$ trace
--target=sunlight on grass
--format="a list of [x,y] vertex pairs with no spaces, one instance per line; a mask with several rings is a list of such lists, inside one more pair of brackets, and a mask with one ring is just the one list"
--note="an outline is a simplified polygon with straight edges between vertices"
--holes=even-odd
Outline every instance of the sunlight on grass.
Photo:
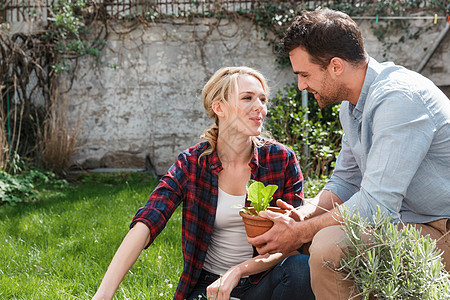
[[[139,207],[144,205],[155,186],[155,182],[145,180],[140,182],[107,184],[101,183],[88,183],[78,186],[72,186],[59,191],[40,191],[39,201],[16,206],[0,206],[0,299],[90,299],[95,292],[116,250],[127,232],[131,219]],[[139,259],[127,275],[116,293],[116,299],[171,299],[175,291],[183,264],[181,249],[181,209],[177,209],[165,229],[150,247],[142,253]]]

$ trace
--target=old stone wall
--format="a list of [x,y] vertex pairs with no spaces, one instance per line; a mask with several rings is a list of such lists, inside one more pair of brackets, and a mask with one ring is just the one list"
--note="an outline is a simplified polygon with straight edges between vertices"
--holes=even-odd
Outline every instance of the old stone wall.
[[[295,82],[295,77],[290,68],[279,69],[271,48],[251,22],[245,19],[238,19],[233,21],[210,19],[191,20],[181,19],[141,26],[128,31],[122,24],[112,24],[107,44],[102,53],[101,64],[90,58],[81,59],[76,72],[74,84],[67,96],[70,102],[72,118],[81,120],[81,129],[79,147],[73,158],[74,164],[86,168],[104,167],[145,168],[147,158],[151,161],[158,174],[163,174],[176,158],[179,152],[199,141],[200,134],[210,123],[204,111],[200,97],[201,89],[211,75],[222,66],[246,65],[260,70],[268,79],[274,93],[288,83]],[[445,25],[438,24],[417,40],[393,46],[389,52],[389,59],[412,69],[416,68]],[[442,42],[423,72],[442,87],[450,85],[448,61],[449,61],[448,36]],[[383,62],[383,46],[373,35],[368,22],[362,20],[359,24],[365,37],[366,50],[372,56]],[[415,26],[424,26],[418,22]]]
[[75,163],[86,168],[99,167],[144,167],[146,155],[150,158],[158,174],[164,173],[180,152],[200,140],[199,136],[212,121],[208,120],[201,101],[201,89],[212,74],[221,67],[245,65],[258,69],[266,76],[273,91],[296,79],[291,70],[279,69],[271,48],[249,21],[237,22],[233,21],[206,19],[194,23],[181,20],[177,23],[161,23],[141,26],[128,33],[121,33],[121,25],[114,26],[114,31],[109,36],[107,46],[104,50],[101,64],[94,63],[90,58],[83,60],[79,66],[73,87],[67,96],[72,104],[74,115],[82,118],[82,130],[80,136],[80,147],[73,157]]

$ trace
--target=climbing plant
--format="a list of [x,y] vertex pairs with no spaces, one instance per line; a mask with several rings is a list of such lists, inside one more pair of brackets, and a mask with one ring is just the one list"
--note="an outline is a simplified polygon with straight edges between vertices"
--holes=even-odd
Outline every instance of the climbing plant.
[[[365,19],[369,20],[373,33],[379,41],[383,43],[384,49],[383,56],[386,58],[391,47],[396,44],[404,42],[409,39],[417,39],[423,33],[432,29],[433,23],[429,22],[426,26],[411,28],[408,18],[412,16],[417,17],[421,15],[435,15],[435,17],[446,18],[449,14],[450,6],[446,0],[423,1],[419,0],[382,0],[378,1],[367,1],[363,2],[339,1],[321,2],[319,7],[314,7],[310,7],[308,2],[277,1],[275,2],[257,2],[252,10],[241,13],[252,19],[255,25],[262,31],[264,39],[266,39],[278,55],[277,59],[281,66],[286,66],[289,62],[287,58],[278,52],[280,47],[279,43],[287,28],[292,22],[296,16],[301,14],[304,11],[309,11],[314,10],[320,7],[327,7],[331,9],[341,11],[356,19]],[[401,36],[396,40],[391,40],[392,35],[397,35]]]
[[[104,24],[97,15],[102,10],[96,9],[92,10],[94,3],[87,6],[87,0],[56,0],[48,11],[48,18],[39,23],[46,24],[40,31],[27,34],[22,32],[10,34],[5,30],[0,30],[0,90],[1,94],[0,119],[0,169],[9,170],[15,162],[10,158],[16,155],[29,158],[33,164],[44,162],[44,166],[53,169],[67,168],[67,163],[60,163],[50,162],[47,156],[51,152],[53,159],[67,161],[67,155],[71,155],[75,146],[74,140],[76,133],[68,129],[69,123],[63,119],[68,117],[55,112],[61,105],[61,96],[67,91],[60,88],[65,85],[69,90],[73,81],[73,72],[76,68],[78,58],[89,55],[99,58],[100,51],[107,35]],[[29,14],[37,18],[36,10],[32,10]],[[92,22],[97,22],[94,33],[91,26]],[[68,86],[62,83],[68,81]],[[48,143],[52,140],[58,143]],[[73,150],[68,149],[69,145]]]

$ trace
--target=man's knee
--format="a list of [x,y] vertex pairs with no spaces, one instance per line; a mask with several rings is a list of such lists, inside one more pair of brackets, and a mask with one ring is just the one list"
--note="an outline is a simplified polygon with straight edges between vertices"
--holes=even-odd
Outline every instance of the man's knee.
[[345,234],[340,226],[331,226],[323,229],[318,232],[313,239],[312,243],[309,250],[310,254],[309,264],[311,269],[316,268],[321,268],[327,265],[328,267],[337,268],[340,260],[343,256],[343,252],[342,248],[345,244]]

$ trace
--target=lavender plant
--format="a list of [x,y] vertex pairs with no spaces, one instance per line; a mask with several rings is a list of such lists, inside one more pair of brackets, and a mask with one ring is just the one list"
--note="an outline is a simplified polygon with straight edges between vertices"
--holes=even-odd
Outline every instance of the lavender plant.
[[420,231],[413,226],[407,224],[402,226],[392,223],[390,217],[384,217],[379,208],[371,220],[364,220],[358,215],[340,207],[340,212],[344,219],[343,227],[350,244],[345,258],[340,261],[340,271],[346,274],[346,278],[355,281],[356,293],[362,295],[364,300],[372,297],[383,299],[450,299],[450,275],[444,268],[440,250],[436,249],[436,241],[427,236],[421,236]]

